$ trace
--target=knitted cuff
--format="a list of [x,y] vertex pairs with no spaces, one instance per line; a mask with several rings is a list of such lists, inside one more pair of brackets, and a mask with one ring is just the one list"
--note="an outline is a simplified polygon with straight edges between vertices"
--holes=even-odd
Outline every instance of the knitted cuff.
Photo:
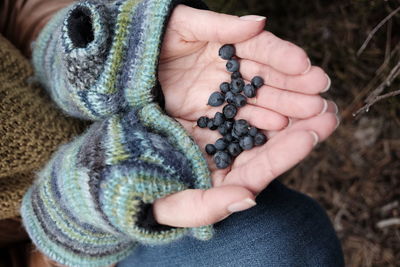
[[[21,213],[25,227],[35,245],[53,260],[68,266],[103,266],[117,262],[130,254],[138,242],[151,245],[165,244],[189,234],[200,240],[209,240],[213,234],[212,225],[196,228],[184,228],[146,224],[146,219],[154,201],[170,194],[191,188],[210,188],[209,179],[198,179],[205,176],[209,173],[202,173],[204,166],[194,158],[189,157],[181,152],[181,147],[172,145],[175,141],[164,137],[168,132],[168,127],[158,133],[141,122],[145,116],[172,120],[159,111],[154,113],[145,110],[134,110],[116,115],[92,125],[87,132],[70,143],[62,146],[42,171],[38,174],[38,178],[23,198]],[[182,144],[186,144],[189,153],[195,153],[191,139],[184,138]],[[166,125],[156,125],[162,129]]]
[[207,8],[202,2],[197,0],[125,0],[103,1],[88,0],[80,2],[62,10],[54,16],[42,31],[34,45],[33,56],[33,61],[38,79],[50,93],[55,102],[67,113],[76,117],[92,120],[99,120],[131,107],[139,108],[154,101],[154,92],[157,88],[157,68],[162,39],[168,19],[174,7],[179,4],[184,4],[197,8]]

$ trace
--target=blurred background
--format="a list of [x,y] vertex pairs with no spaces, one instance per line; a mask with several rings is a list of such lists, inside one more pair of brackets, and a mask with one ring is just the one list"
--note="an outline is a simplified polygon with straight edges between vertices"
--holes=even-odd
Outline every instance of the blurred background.
[[367,111],[359,112],[357,116],[352,116],[368,102],[372,104],[378,95],[395,94],[400,90],[400,0],[384,1],[349,0],[345,1],[313,0],[304,1],[290,0],[283,1],[273,0],[206,0],[211,10],[232,14],[241,15],[255,14],[267,17],[267,30],[304,48],[309,55],[313,64],[321,66],[332,78],[332,88],[323,96],[336,102],[339,106],[342,123],[332,137],[322,144],[303,162],[280,178],[283,183],[316,199],[327,211],[342,242],[346,260],[346,266],[400,266],[400,95],[388,97],[372,105]]

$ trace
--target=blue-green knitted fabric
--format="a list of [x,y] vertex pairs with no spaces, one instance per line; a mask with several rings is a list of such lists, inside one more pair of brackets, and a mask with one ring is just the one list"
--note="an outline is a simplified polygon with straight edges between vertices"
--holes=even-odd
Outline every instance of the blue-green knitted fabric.
[[211,187],[210,173],[206,161],[197,145],[179,123],[165,114],[153,97],[157,89],[157,67],[161,42],[167,21],[174,6],[182,2],[195,7],[204,8],[203,3],[196,1],[149,0],[136,0],[98,1],[92,0],[77,3],[59,12],[43,29],[34,46],[33,59],[37,77],[51,95],[54,101],[67,113],[73,116],[95,121],[84,134],[59,148],[26,193],[22,201],[21,214],[26,229],[37,248],[55,261],[68,266],[105,266],[119,261],[131,253],[138,243],[153,245],[169,243],[188,234],[200,240],[209,240],[213,234],[213,225],[194,228],[178,228],[159,225],[150,228],[141,221],[149,206],[157,199],[173,193],[191,188],[206,189]]

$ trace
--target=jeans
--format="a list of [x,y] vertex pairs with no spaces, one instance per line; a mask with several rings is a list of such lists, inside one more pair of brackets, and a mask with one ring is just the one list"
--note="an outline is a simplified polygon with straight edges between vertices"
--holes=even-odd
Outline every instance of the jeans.
[[132,254],[117,264],[117,267],[156,266],[162,267],[175,266],[224,266],[228,267],[236,266],[240,267],[247,266],[283,266],[293,267],[314,266],[331,267],[344,266],[344,260],[341,246],[330,221],[325,212],[316,201],[305,195],[287,188],[278,181],[274,181],[262,192],[256,198],[257,206],[238,213],[234,213],[224,220],[215,224],[215,235],[210,241],[200,241],[188,236],[166,245],[152,246],[139,245]]

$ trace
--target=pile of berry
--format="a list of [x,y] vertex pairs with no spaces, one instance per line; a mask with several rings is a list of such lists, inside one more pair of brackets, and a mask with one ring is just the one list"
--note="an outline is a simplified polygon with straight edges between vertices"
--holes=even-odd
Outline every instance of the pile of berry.
[[211,130],[218,130],[223,137],[219,139],[213,144],[207,144],[205,148],[207,154],[212,155],[217,168],[222,169],[229,167],[232,163],[234,158],[238,156],[242,151],[252,149],[253,147],[265,144],[267,140],[266,136],[255,127],[251,126],[247,121],[242,119],[236,120],[234,119],[239,109],[247,104],[247,98],[255,97],[257,89],[261,87],[264,82],[262,78],[258,76],[253,77],[250,84],[245,84],[239,71],[240,63],[234,58],[235,54],[235,49],[233,45],[226,44],[222,46],[219,51],[219,56],[228,61],[225,68],[231,73],[231,83],[223,82],[220,86],[220,91],[213,92],[208,101],[208,105],[215,107],[220,106],[227,102],[222,111],[215,114],[214,118],[210,118],[203,116],[197,120],[197,125],[201,128],[208,128]]

